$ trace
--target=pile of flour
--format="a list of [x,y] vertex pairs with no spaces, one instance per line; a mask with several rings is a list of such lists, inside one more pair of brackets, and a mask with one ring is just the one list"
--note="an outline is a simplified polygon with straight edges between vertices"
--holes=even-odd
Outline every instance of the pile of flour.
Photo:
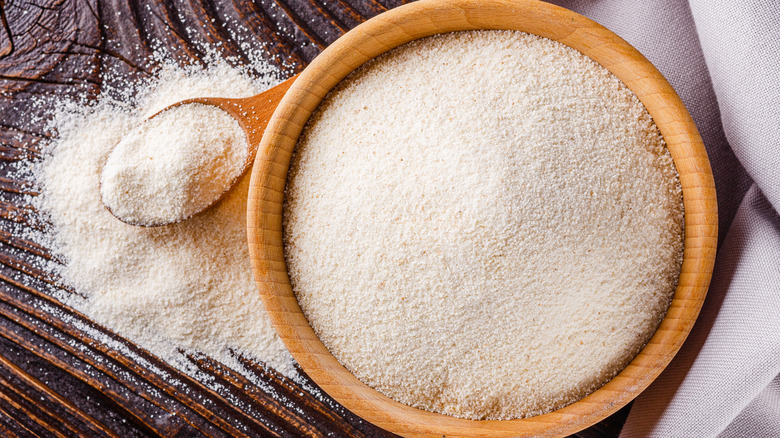
[[363,382],[394,399],[415,407],[469,419],[508,419],[550,412],[582,398],[619,373],[648,341],[664,315],[677,284],[683,251],[683,210],[680,182],[657,126],[635,95],[611,73],[580,53],[548,39],[510,31],[477,31],[441,35],[410,43],[366,64],[341,83],[325,100],[309,122],[297,146],[289,176],[284,215],[285,251],[294,291],[307,318],[327,349]]
[[265,363],[288,375],[295,374],[292,359],[270,324],[253,281],[246,242],[246,204],[248,185],[248,174],[215,207],[178,224],[153,228],[130,226],[113,217],[100,202],[99,176],[108,154],[122,138],[147,117],[180,100],[205,96],[243,97],[258,93],[278,83],[278,71],[266,65],[253,66],[260,74],[254,78],[222,61],[206,68],[165,66],[156,79],[137,84],[128,90],[106,92],[94,102],[60,103],[51,125],[57,133],[42,163],[34,171],[43,191],[38,198],[39,208],[48,215],[52,228],[44,243],[58,254],[65,264],[52,266],[77,293],[60,298],[92,319],[185,371],[192,370],[185,353],[203,353],[239,370],[234,353],[243,354]]

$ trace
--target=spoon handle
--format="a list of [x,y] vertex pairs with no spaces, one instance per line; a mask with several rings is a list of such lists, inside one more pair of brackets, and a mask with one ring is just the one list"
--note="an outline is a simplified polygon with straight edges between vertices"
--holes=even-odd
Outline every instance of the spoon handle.
[[247,159],[247,165],[253,162],[262,136],[276,108],[286,92],[297,79],[298,74],[257,95],[245,98],[197,98],[184,101],[178,104],[195,103],[202,103],[217,106],[228,113],[237,120],[246,134],[249,147]]

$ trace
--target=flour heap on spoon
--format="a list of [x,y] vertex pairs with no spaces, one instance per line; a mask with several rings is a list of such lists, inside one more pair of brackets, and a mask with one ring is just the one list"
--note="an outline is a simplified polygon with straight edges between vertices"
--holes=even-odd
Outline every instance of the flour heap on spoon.
[[102,200],[111,213],[126,223],[145,226],[170,224],[186,219],[201,211],[225,194],[244,169],[248,153],[248,144],[246,136],[238,122],[226,112],[214,106],[196,103],[190,103],[166,110],[139,125],[124,137],[108,157],[100,181],[100,192]]

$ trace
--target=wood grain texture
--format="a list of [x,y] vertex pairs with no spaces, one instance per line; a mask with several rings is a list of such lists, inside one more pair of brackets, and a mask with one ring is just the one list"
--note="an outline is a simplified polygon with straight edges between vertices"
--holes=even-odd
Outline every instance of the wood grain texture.
[[[606,418],[628,403],[650,384],[673,358],[690,331],[702,305],[712,273],[717,242],[717,211],[713,177],[702,141],[691,118],[678,96],[656,68],[629,44],[593,21],[557,6],[529,0],[422,0],[380,15],[352,30],[330,46],[305,69],[284,97],[267,128],[259,149],[250,184],[248,223],[250,253],[257,282],[270,317],[285,344],[308,375],[341,404],[371,422],[400,435],[410,437],[482,437],[561,436],[582,430]],[[624,370],[601,388],[577,402],[548,414],[508,421],[479,421],[465,420],[412,408],[390,399],[362,383],[336,360],[319,340],[299,307],[289,281],[283,250],[281,224],[283,201],[278,195],[284,191],[292,151],[307,120],[330,90],[352,71],[369,60],[404,43],[435,34],[474,29],[509,29],[523,31],[553,39],[580,51],[614,73],[638,96],[654,119],[664,137],[680,176],[685,206],[684,256],[680,278],[669,312],[648,344]]]
[[[261,51],[291,74],[301,71],[326,45],[363,20],[403,3],[397,0],[0,0],[0,436],[113,437],[183,436],[383,437],[391,435],[365,422],[324,395],[318,395],[251,360],[238,358],[264,385],[256,386],[235,372],[205,357],[191,357],[194,365],[221,385],[215,390],[159,361],[154,357],[51,297],[60,294],[76,294],[40,263],[57,257],[27,237],[27,230],[45,230],[48,224],[29,203],[38,190],[14,170],[15,163],[38,159],[46,149],[46,141],[54,134],[46,129],[51,99],[37,105],[33,100],[52,96],[94,99],[103,88],[121,88],[124,81],[149,77],[157,67],[150,56],[156,46],[164,48],[182,65],[202,62],[207,47],[220,43],[221,53],[247,65],[250,52]],[[626,409],[580,435],[584,437],[616,437],[627,413]],[[305,387],[317,387],[308,379]]]

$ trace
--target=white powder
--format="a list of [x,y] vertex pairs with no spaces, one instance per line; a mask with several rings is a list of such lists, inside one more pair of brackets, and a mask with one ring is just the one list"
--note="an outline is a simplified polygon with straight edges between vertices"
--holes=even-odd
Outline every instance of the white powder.
[[[66,104],[59,109],[53,123],[58,133],[45,160],[36,171],[42,184],[41,206],[49,215],[54,228],[49,245],[60,253],[66,264],[57,268],[63,277],[84,299],[73,296],[66,298],[67,302],[98,322],[185,371],[196,372],[183,353],[201,352],[242,371],[231,350],[264,362],[287,375],[294,375],[293,361],[270,324],[253,281],[246,242],[245,214],[248,184],[246,175],[215,207],[178,224],[154,228],[130,226],[114,218],[100,202],[99,175],[108,154],[121,138],[147,117],[180,100],[201,96],[244,97],[263,91],[276,83],[276,70],[260,65],[261,77],[253,79],[236,69],[220,64],[207,69],[166,67],[159,80],[142,84],[126,93],[128,101],[114,100],[103,94],[95,104]],[[207,128],[217,133],[227,128],[220,125]]]
[[302,308],[318,336],[339,361],[365,383],[396,400],[418,408],[471,419],[508,419],[550,412],[584,397],[617,374],[651,337],[669,305],[681,269],[683,216],[681,190],[674,165],[655,124],[635,95],[612,74],[578,52],[550,40],[517,32],[482,31],[441,35],[405,45],[365,65],[340,84],[319,107],[298,144],[289,177],[284,217],[285,247],[291,281]]
[[130,224],[139,225],[167,224],[185,219],[203,210],[221,197],[242,172],[248,155],[248,141],[238,121],[216,106],[200,104],[186,104],[167,110],[138,126],[123,137],[108,157],[100,180],[100,191],[103,202],[115,216]]

